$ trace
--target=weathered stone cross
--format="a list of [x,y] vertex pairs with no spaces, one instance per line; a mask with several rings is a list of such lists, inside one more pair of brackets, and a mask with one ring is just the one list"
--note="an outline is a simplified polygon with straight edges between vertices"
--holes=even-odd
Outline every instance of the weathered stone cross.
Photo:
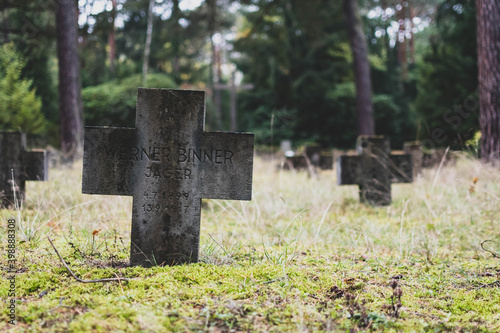
[[[0,188],[2,201],[1,206],[4,208],[9,208],[15,205],[14,195],[20,205],[24,202],[25,194],[25,181],[44,181],[48,180],[48,153],[44,150],[40,150],[26,151],[26,134],[19,132],[0,132],[0,168],[1,186]],[[12,177],[14,177],[14,184],[12,178]]]
[[390,143],[388,138],[383,136],[359,136],[356,145],[358,155],[347,155],[339,156],[337,163],[337,181],[338,185],[359,185],[360,201],[376,206],[383,205],[389,205],[391,202],[391,183],[409,183],[413,181],[412,165],[411,156],[404,154],[390,154]]
[[152,266],[165,264],[170,265],[194,262],[198,261],[201,205],[201,198],[241,200],[251,200],[254,134],[210,132],[204,132],[205,102],[205,93],[201,91],[150,89],[138,88],[136,128],[120,128],[86,127],[85,132],[82,193],[133,196],[130,265]]
[[235,72],[232,72],[231,77],[231,81],[229,85],[220,84],[218,83],[214,84],[214,89],[217,93],[215,97],[216,110],[216,114],[220,117],[221,113],[221,107],[220,94],[219,90],[230,90],[230,120],[231,118],[230,129],[232,131],[237,131],[237,90],[249,90],[254,88],[254,85],[250,84],[236,85],[235,80]]

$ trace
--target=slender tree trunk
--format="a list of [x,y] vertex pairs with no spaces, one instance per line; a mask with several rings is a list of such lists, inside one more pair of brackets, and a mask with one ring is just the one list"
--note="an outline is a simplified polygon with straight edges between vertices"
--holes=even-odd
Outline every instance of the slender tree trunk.
[[407,49],[406,28],[405,24],[407,16],[406,13],[406,7],[404,6],[405,0],[400,0],[400,4],[401,8],[398,14],[399,27],[397,39],[398,49],[398,58],[402,73],[403,80],[408,80],[408,64]]
[[412,64],[416,63],[415,62],[415,40],[414,31],[415,25],[413,21],[415,17],[415,9],[409,1],[408,4],[410,7],[410,20],[411,28],[409,44],[409,53],[410,51],[409,62]]
[[173,26],[174,33],[173,40],[172,44],[174,53],[173,55],[172,64],[173,73],[179,84],[180,80],[180,50],[181,28],[178,22],[181,17],[181,11],[179,5],[179,0],[173,0],[172,2],[173,6],[172,11],[172,18],[175,20]]
[[500,2],[497,0],[477,0],[477,37],[479,84],[480,119],[481,139],[481,159],[486,162],[492,162],[496,164],[500,164],[500,23]]
[[109,52],[110,69],[113,74],[114,72],[114,64],[116,56],[115,35],[115,25],[116,13],[117,1],[115,0],[111,0],[112,4],[111,20],[110,25],[108,36],[108,42],[110,51]]
[[[213,59],[212,64],[214,69],[213,72],[214,73],[212,82],[214,86],[219,84],[221,76],[220,65],[220,57],[219,59],[220,52],[212,38],[212,55]],[[218,130],[223,130],[222,119],[222,114],[221,89],[213,89],[213,98],[215,106],[216,125]]]
[[151,44],[153,25],[153,9],[155,0],[150,0],[149,3],[148,15],[147,32],[144,53],[142,72],[142,82],[143,86],[145,86],[147,78],[148,69],[149,63],[150,48]]
[[218,130],[222,130],[222,122],[221,99],[221,90],[213,88],[220,82],[220,77],[217,68],[217,61],[218,57],[217,52],[217,46],[215,45],[214,36],[216,31],[217,25],[217,0],[206,0],[208,11],[208,23],[209,35],[211,39],[211,63],[209,76],[210,84],[212,87],[212,91],[213,99],[215,106],[215,115],[216,125],[218,128]]
[[81,154],[82,150],[83,132],[83,115],[81,103],[80,70],[77,49],[77,9],[75,0],[58,0],[59,6],[56,13],[56,26],[57,52],[59,68],[59,103],[61,146],[63,153],[70,157]]
[[230,126],[230,131],[235,132],[237,131],[237,104],[236,106],[237,100],[237,89],[235,80],[235,76],[236,72],[234,70],[231,75],[230,90],[230,117],[231,121]]
[[358,12],[357,0],[344,0],[344,14],[346,22],[346,27],[352,51],[354,72],[355,78],[358,121],[358,135],[375,135],[375,129],[373,113],[370,69],[368,61],[368,55],[366,42]]
[[[384,14],[383,14],[382,18],[384,22],[386,22],[384,25],[384,30],[385,32],[383,38],[384,47],[387,54],[388,58],[392,57],[390,55],[392,51],[392,48],[390,44],[390,34],[388,33],[388,29],[390,26],[390,21],[389,16],[390,15],[386,14],[386,10],[388,7],[388,0],[381,0],[381,6]],[[387,62],[389,61],[391,60],[387,60]]]

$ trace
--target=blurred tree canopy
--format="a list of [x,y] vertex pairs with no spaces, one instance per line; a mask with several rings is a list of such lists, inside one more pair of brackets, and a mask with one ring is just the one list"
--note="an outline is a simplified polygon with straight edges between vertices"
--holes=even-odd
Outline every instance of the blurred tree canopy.
[[[287,138],[303,141],[315,141],[325,146],[352,147],[357,135],[356,130],[355,92],[352,68],[352,56],[344,27],[341,2],[322,0],[307,1],[277,0],[255,2],[259,10],[245,13],[245,20],[234,48],[242,55],[235,60],[247,81],[258,87],[253,92],[245,93],[240,108],[248,111],[246,118],[247,129],[259,133],[264,143],[269,143],[272,136],[276,140]],[[391,136],[395,145],[401,145],[403,141],[415,139],[415,128],[408,103],[415,89],[405,87],[415,85],[414,81],[404,83],[398,70],[399,65],[394,56],[395,48],[390,46],[385,38],[376,38],[375,31],[389,24],[380,17],[369,18],[365,17],[364,27],[369,45],[371,70],[376,133]]]
[[[82,92],[82,98],[85,110],[85,121],[87,126],[112,126],[135,127],[135,111],[137,96],[137,87],[141,86],[141,78],[140,74],[135,74],[125,79],[119,80],[120,79],[111,80],[102,84],[85,88]],[[175,83],[169,76],[162,74],[156,73],[148,76],[145,87],[158,88],[158,87],[171,88],[177,88]]]
[[[58,128],[58,102],[57,79],[57,60],[55,42],[55,9],[56,5],[55,1],[35,0],[20,0],[15,2],[5,1],[0,2],[0,44],[13,44],[16,52],[23,61],[20,77],[31,81],[37,95],[41,100],[41,112],[47,121],[45,130],[37,133],[46,133],[46,139],[52,144],[56,144],[59,133]],[[1,108],[0,112],[10,112]]]
[[[200,5],[188,7],[187,0],[156,0],[153,13],[153,29],[147,86],[170,88],[205,89],[207,93],[207,129],[227,130],[229,94],[221,91],[222,128],[217,127],[212,90],[214,83],[228,83],[234,70],[238,72],[238,83],[251,83],[255,88],[238,93],[238,130],[255,132],[258,144],[278,144],[280,139],[292,139],[296,143],[316,142],[327,147],[352,148],[356,137],[356,104],[351,52],[346,34],[341,1],[317,0],[200,0]],[[358,0],[368,48],[371,73],[376,134],[389,135],[394,146],[399,148],[405,140],[428,139],[436,146],[462,147],[478,128],[477,112],[469,112],[466,118],[458,108],[474,108],[475,91],[477,87],[477,60],[475,42],[475,0],[459,0],[405,1],[401,0]],[[132,126],[136,91],[143,60],[149,0],[80,0],[78,49],[80,56],[82,95],[86,125],[97,125]],[[41,111],[46,121],[45,136],[51,142],[57,142],[58,111],[57,100],[57,58],[55,52],[55,1],[20,0],[0,3],[0,44],[13,43],[17,53],[26,61],[18,79],[31,81],[33,90],[41,101]]]
[[429,28],[428,46],[422,53],[422,58],[418,65],[416,70],[418,94],[414,104],[415,109],[418,114],[419,138],[428,141],[430,146],[451,146],[456,149],[464,146],[466,141],[472,138],[478,129],[479,103],[477,95],[478,82],[476,34],[476,16],[475,1],[465,0],[450,0],[438,5],[435,25]]
[[35,88],[32,88],[32,81],[21,78],[21,71],[25,64],[18,54],[16,53],[12,44],[4,44],[0,49],[0,110],[6,110],[7,112],[0,112],[0,129],[5,130],[11,130],[27,132],[33,134],[39,134],[45,132],[47,123],[41,111],[42,102],[40,97],[36,96]]
[[[271,136],[277,140],[286,138],[315,141],[325,144],[332,144],[354,142],[356,126],[355,115],[351,104],[337,105],[336,98],[346,97],[334,92],[336,87],[344,88],[342,84],[348,81],[352,83],[352,76],[348,62],[349,47],[343,27],[341,3],[327,0],[299,1],[257,1],[258,10],[245,13],[244,22],[234,45],[235,49],[241,56],[235,59],[237,66],[245,74],[245,80],[254,84],[256,89],[243,95],[240,104],[240,109],[245,110],[244,121],[247,130],[255,131],[262,143],[270,143]],[[353,129],[350,134],[339,130],[347,125]],[[354,94],[346,96],[350,99]]]

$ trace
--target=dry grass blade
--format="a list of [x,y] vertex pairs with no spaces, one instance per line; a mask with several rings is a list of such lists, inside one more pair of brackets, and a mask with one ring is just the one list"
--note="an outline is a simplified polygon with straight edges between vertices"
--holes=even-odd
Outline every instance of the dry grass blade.
[[481,242],[481,247],[484,251],[489,253],[492,254],[494,258],[500,258],[500,255],[490,250],[484,248],[484,243],[493,241],[491,240],[483,240],[485,241]]
[[53,248],[55,252],[66,269],[75,280],[82,283],[89,283],[110,282],[117,282],[134,280],[136,278],[106,278],[102,279],[86,280],[81,279],[77,277],[66,263],[60,254],[50,238],[51,237],[47,237],[48,240]]

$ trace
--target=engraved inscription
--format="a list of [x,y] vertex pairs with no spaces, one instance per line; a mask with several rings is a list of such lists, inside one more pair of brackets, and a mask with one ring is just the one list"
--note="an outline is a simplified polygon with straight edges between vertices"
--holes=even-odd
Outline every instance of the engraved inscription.
[[209,150],[205,149],[195,149],[185,146],[173,149],[168,147],[158,146],[139,147],[137,146],[111,146],[105,145],[103,148],[103,152],[107,159],[114,159],[128,161],[142,161],[165,162],[191,163],[196,164],[233,164],[233,151],[225,149],[213,149]]
[[165,168],[160,165],[156,164],[152,164],[152,165],[146,168],[145,177],[149,178],[168,179],[191,179],[191,169],[187,168]]
[[174,204],[161,205],[157,204],[143,204],[142,206],[143,210],[145,213],[149,213],[153,212],[157,213],[162,211],[170,213],[183,213],[181,212],[187,213],[189,206],[190,205]]
[[[142,205],[143,212],[147,213],[151,213],[166,212],[170,214],[174,214],[187,213],[190,206],[188,200],[190,198],[190,194],[187,192],[170,192],[166,191],[162,192],[153,191],[149,192],[147,190],[144,194],[144,199],[154,201],[154,203],[146,203]],[[167,203],[159,204],[157,203],[159,199],[164,199]]]
[[150,191],[152,192],[144,192],[144,197],[148,199],[155,200],[162,198],[166,199],[167,198],[180,200],[178,199],[189,199],[189,193],[185,192],[169,192],[165,191],[160,193],[155,191]]

